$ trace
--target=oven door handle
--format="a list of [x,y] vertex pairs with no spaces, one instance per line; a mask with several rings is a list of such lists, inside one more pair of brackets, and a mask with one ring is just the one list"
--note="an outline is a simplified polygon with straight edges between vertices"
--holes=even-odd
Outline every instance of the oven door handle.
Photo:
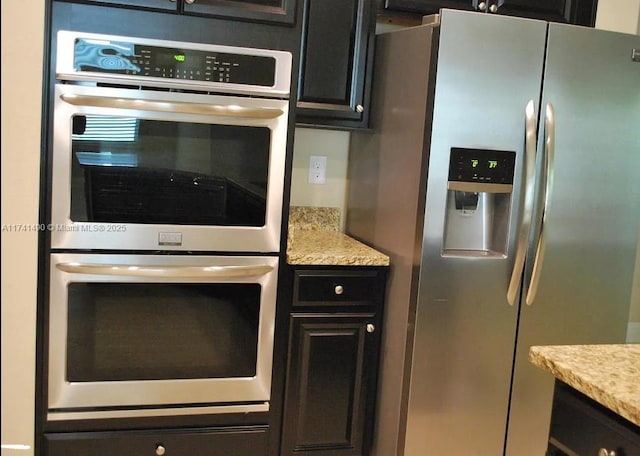
[[261,276],[273,271],[274,267],[270,265],[217,266],[213,265],[209,266],[158,265],[149,265],[139,266],[128,264],[105,264],[77,263],[57,263],[56,268],[64,272],[80,274],[116,276],[171,278],[230,278],[254,276]]
[[211,115],[224,117],[243,118],[274,119],[284,114],[283,110],[275,108],[259,108],[234,105],[209,104],[174,101],[161,101],[90,95],[62,94],[61,99],[67,103],[77,106],[84,106],[138,110],[188,114]]

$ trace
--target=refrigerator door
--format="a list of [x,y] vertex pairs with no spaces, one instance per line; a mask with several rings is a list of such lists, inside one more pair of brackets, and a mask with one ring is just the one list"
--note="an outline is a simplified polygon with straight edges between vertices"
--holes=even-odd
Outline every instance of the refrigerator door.
[[[555,152],[552,167],[554,178],[548,201],[543,237],[544,259],[536,265],[538,277],[529,278],[534,269],[538,235],[533,241],[525,273],[524,295],[529,294],[529,304],[522,302],[506,452],[508,456],[538,456],[546,453],[554,378],[527,362],[529,348],[534,345],[619,343],[625,340],[640,214],[640,63],[632,60],[633,49],[640,49],[640,37],[550,23],[543,93],[543,109],[550,103],[555,112]],[[540,126],[539,147],[545,142],[545,133]],[[529,289],[536,281],[537,289]]]
[[[441,16],[432,128],[426,139],[430,152],[421,264],[404,453],[408,456],[446,454],[472,456],[498,455],[503,453],[511,379],[518,307],[507,302],[507,291],[514,263],[525,140],[525,110],[530,101],[537,107],[539,103],[547,24],[541,21],[444,10]],[[505,255],[482,255],[481,250],[465,253],[464,235],[455,240],[464,248],[444,252],[444,235],[448,193],[447,183],[451,147],[516,152],[516,177],[513,194],[505,201],[512,206],[505,219],[499,221],[507,232]]]

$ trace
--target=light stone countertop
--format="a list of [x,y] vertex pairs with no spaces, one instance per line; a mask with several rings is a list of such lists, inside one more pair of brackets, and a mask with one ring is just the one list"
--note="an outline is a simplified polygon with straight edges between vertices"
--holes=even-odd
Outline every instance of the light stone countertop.
[[290,232],[286,263],[294,265],[338,265],[361,266],[389,266],[389,257],[338,231],[310,230],[296,231],[292,236]]
[[287,246],[287,263],[294,265],[314,265],[389,266],[389,257],[345,234],[339,231],[340,211],[335,208],[291,207],[290,211],[289,230]]
[[556,378],[577,390],[640,427],[640,344],[614,344],[612,345],[577,345],[535,346],[530,348],[529,359],[533,364],[552,373]]

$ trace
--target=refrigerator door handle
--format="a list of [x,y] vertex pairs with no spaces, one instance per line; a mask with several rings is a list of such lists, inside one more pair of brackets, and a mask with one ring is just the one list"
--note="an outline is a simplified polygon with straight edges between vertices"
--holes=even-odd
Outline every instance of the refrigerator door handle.
[[544,162],[545,174],[544,200],[540,224],[540,234],[537,242],[530,282],[525,301],[528,306],[532,305],[536,297],[543,263],[544,262],[546,242],[546,229],[548,225],[547,217],[554,177],[555,134],[555,114],[553,104],[547,103],[545,109],[545,120],[544,124],[545,132],[544,155],[543,158]]
[[534,100],[530,100],[527,104],[525,110],[525,146],[524,150],[525,154],[524,185],[524,200],[522,212],[522,220],[519,227],[518,234],[515,258],[509,286],[507,290],[507,302],[512,306],[516,303],[521,282],[527,250],[527,243],[531,226],[534,202],[535,182],[535,161],[537,133],[536,128],[537,121],[535,110]]

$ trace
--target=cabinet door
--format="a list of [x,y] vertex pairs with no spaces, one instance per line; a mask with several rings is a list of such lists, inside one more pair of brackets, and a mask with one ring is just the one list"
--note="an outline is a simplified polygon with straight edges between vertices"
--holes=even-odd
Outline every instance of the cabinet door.
[[401,11],[423,15],[438,13],[441,8],[472,10],[485,11],[489,13],[526,17],[558,22],[562,22],[580,25],[591,26],[595,25],[595,17],[597,0],[384,0],[384,9],[391,11]]
[[474,9],[474,3],[480,3],[482,0],[476,0],[475,2],[472,0],[385,0],[384,4],[384,8],[388,10],[411,12],[418,13],[422,15],[435,14],[442,8],[471,10]]
[[119,5],[133,7],[150,8],[160,10],[164,10],[177,11],[179,3],[177,0],[86,0],[88,3],[97,4],[105,6]]
[[595,19],[597,0],[488,0],[488,11],[506,15],[529,17],[557,22],[563,22],[580,25],[591,26],[595,25]]
[[588,397],[560,381],[556,381],[549,438],[549,455],[572,454],[589,455],[614,454],[618,456],[640,455],[640,427],[614,413]]
[[290,343],[283,427],[282,455],[309,455],[326,456],[366,454],[368,450],[376,381],[378,333],[373,326],[376,314],[300,314],[291,315]]
[[235,19],[247,20],[261,22],[270,22],[288,24],[293,24],[295,19],[295,10],[296,0],[182,0],[184,12],[189,14],[217,16]]
[[298,125],[321,126],[340,128],[355,128],[367,126],[369,110],[368,101],[373,55],[375,24],[375,11],[372,0],[304,0],[303,30],[297,106],[297,121]]
[[94,432],[60,433],[49,433],[44,435],[44,456],[150,456],[158,455],[213,456],[267,456],[268,426],[247,426],[243,427],[188,429],[175,429],[140,431]]

